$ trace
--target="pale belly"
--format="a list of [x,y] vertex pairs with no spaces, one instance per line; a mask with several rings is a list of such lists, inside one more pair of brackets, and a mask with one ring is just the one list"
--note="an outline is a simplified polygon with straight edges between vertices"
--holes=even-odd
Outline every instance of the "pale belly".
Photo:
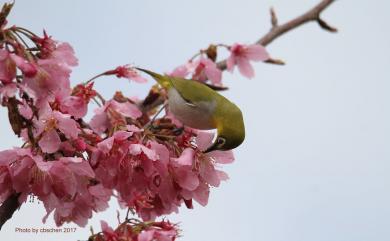
[[169,108],[173,115],[180,121],[185,125],[197,129],[207,130],[210,129],[214,129],[216,128],[215,124],[212,119],[212,115],[216,106],[216,102],[195,102],[196,106],[189,105],[180,95],[175,88],[170,88],[168,92],[168,98]]

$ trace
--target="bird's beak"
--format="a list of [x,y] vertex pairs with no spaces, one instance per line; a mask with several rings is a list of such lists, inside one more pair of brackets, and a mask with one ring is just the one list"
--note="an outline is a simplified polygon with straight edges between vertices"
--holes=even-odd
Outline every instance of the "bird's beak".
[[204,153],[208,153],[212,151],[217,150],[217,142],[214,142],[213,144],[204,151],[202,152]]

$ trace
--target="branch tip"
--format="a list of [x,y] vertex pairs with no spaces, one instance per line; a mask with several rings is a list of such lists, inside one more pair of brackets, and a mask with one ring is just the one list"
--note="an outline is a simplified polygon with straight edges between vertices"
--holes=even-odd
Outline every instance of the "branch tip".
[[271,20],[272,28],[274,28],[278,26],[278,21],[276,13],[273,7],[271,7],[270,10]]
[[321,28],[327,31],[334,33],[338,32],[338,29],[330,25],[325,21],[319,17],[317,18],[317,22]]
[[269,58],[268,60],[264,61],[265,63],[279,65],[284,65],[286,64],[283,60],[279,59]]

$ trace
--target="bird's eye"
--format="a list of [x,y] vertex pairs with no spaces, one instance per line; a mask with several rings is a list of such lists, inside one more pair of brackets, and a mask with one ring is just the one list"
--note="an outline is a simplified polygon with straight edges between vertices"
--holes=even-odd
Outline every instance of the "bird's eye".
[[226,141],[226,139],[222,137],[218,137],[217,140],[218,147],[220,147],[224,146],[224,145]]

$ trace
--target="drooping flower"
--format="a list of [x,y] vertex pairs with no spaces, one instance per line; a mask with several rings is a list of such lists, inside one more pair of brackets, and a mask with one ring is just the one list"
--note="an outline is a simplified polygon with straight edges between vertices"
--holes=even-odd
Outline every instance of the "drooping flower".
[[217,67],[216,63],[207,58],[201,57],[198,59],[193,61],[187,62],[187,63],[177,67],[171,72],[167,74],[171,76],[176,77],[186,78],[188,75],[192,74],[191,78],[203,82],[209,80],[215,85],[221,85],[222,75],[222,71]]
[[80,84],[73,88],[73,90],[72,95],[66,95],[65,97],[59,96],[58,97],[58,102],[60,102],[60,108],[62,112],[67,113],[73,116],[77,119],[84,117],[87,113],[88,108],[88,104],[92,98],[96,96],[97,92],[93,89],[93,82],[92,82],[85,85]]
[[217,67],[216,63],[211,60],[210,59],[201,57],[200,59],[192,63],[193,68],[193,72],[192,79],[198,80],[201,81],[205,81],[209,79],[214,85],[221,85],[222,74],[221,70]]
[[129,65],[122,65],[124,66],[119,66],[113,70],[108,71],[103,74],[108,75],[116,75],[116,77],[121,78],[126,78],[130,80],[132,80],[139,83],[143,83],[147,82],[147,79],[146,79],[140,75],[138,71],[133,67]]
[[25,59],[17,55],[12,53],[12,54],[7,51],[8,50],[0,49],[0,80],[3,84],[7,84],[11,82],[16,76],[16,67],[18,67],[26,77],[30,77],[30,78],[35,76],[37,72],[37,70],[36,66]]
[[231,54],[227,60],[227,68],[231,73],[236,65],[242,75],[248,78],[254,78],[254,70],[249,61],[264,61],[269,59],[269,55],[264,47],[258,44],[245,45],[236,43],[231,46],[230,49]]

